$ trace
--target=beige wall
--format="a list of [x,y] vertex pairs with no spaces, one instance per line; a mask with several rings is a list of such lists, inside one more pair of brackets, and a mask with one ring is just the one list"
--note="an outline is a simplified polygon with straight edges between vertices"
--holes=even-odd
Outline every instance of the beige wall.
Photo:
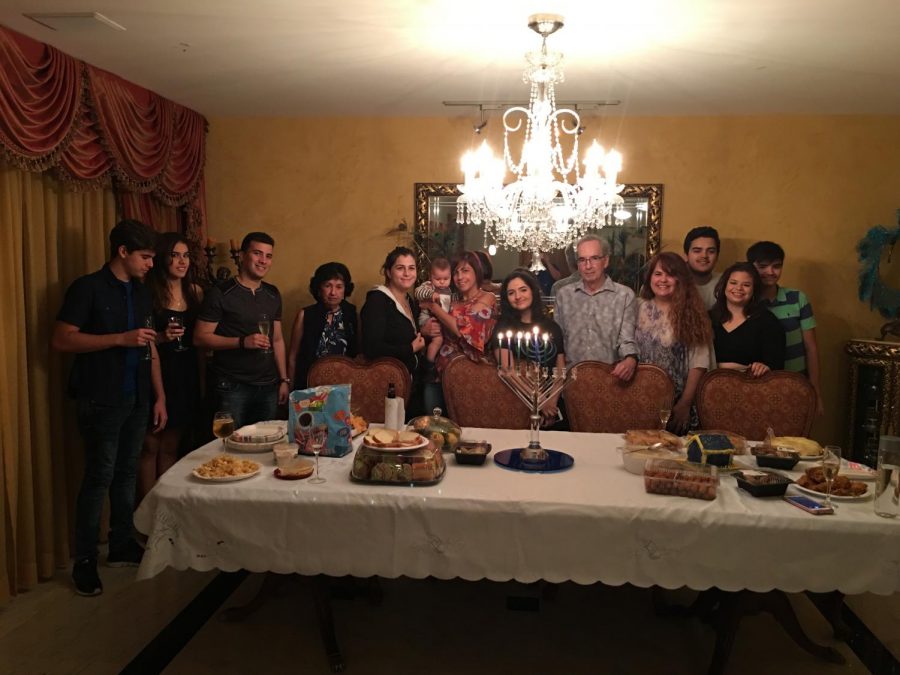
[[[758,239],[776,239],[787,251],[783,284],[806,290],[817,316],[827,414],[814,426],[814,436],[823,442],[846,442],[846,360],[841,348],[847,337],[875,335],[882,319],[857,300],[855,243],[876,223],[892,228],[900,201],[900,166],[895,149],[900,146],[900,117],[758,117],[618,118],[588,121],[588,136],[600,130],[603,144],[614,144],[625,156],[622,182],[665,184],[662,236],[664,248],[680,251],[683,234],[696,224],[713,224],[723,237],[722,263],[742,258],[747,246]],[[300,305],[309,301],[306,285],[315,266],[333,258],[347,263],[357,283],[356,302],[361,304],[366,288],[377,281],[381,260],[399,239],[385,233],[403,219],[412,224],[414,182],[459,182],[459,156],[474,141],[470,119],[367,118],[285,119],[257,118],[215,118],[211,120],[208,149],[207,190],[210,236],[224,242],[258,227],[276,238],[276,258],[270,280],[282,289],[288,321]],[[490,121],[488,136],[496,153],[501,147],[496,120]]]

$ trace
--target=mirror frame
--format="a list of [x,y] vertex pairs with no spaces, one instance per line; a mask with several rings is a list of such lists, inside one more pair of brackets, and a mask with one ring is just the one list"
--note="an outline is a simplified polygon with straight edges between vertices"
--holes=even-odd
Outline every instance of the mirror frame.
[[[426,277],[430,262],[426,247],[428,239],[428,213],[429,197],[459,197],[461,193],[456,183],[416,183],[414,194],[414,223],[413,238],[418,272],[421,279]],[[646,198],[648,203],[646,249],[647,260],[660,250],[663,200],[663,184],[630,184],[624,184],[621,197]]]

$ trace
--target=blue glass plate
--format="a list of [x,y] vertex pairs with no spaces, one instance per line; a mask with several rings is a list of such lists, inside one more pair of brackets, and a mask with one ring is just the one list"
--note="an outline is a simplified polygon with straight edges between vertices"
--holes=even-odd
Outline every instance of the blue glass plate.
[[566,453],[549,449],[545,449],[549,456],[546,461],[542,462],[525,461],[521,459],[520,454],[525,448],[517,448],[500,451],[494,455],[494,462],[505,469],[537,473],[550,473],[568,470],[574,465],[574,458]]

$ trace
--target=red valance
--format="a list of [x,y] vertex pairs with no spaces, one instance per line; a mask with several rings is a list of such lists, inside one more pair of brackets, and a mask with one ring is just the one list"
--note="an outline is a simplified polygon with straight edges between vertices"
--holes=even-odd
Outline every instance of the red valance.
[[166,205],[198,208],[205,157],[206,120],[198,113],[102,70],[75,59],[54,48],[0,26],[0,148],[11,163],[30,171],[54,170],[63,180],[79,188],[94,187],[114,179],[117,187],[130,192],[149,193]]

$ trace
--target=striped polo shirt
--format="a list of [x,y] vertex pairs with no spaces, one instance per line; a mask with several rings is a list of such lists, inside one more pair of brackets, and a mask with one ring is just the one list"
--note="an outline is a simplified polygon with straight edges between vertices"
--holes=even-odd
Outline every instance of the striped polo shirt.
[[785,332],[786,345],[785,354],[785,370],[807,374],[806,352],[802,337],[803,331],[815,328],[816,324],[811,305],[803,292],[795,289],[784,288],[779,286],[777,292],[776,297],[772,302],[764,301],[764,303],[780,322]]

